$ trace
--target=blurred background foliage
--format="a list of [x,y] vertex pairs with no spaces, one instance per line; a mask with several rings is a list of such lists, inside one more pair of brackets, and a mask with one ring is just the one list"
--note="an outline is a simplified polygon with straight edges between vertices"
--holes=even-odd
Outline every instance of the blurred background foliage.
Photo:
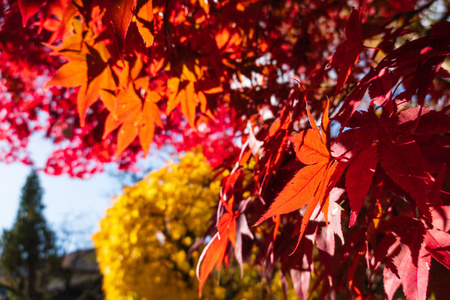
[[[214,171],[201,152],[191,152],[182,157],[179,161],[157,171],[152,172],[133,186],[124,188],[123,194],[119,195],[100,223],[100,231],[95,234],[93,238],[101,271],[104,277],[103,287],[107,299],[198,299],[198,283],[195,270],[200,255],[206,241],[210,240],[209,229],[204,225],[212,223],[210,219],[216,209],[220,186],[221,175]],[[230,260],[230,268],[209,278],[203,290],[203,299],[284,299],[278,271],[270,283],[266,279],[261,269],[255,266],[245,265],[242,278],[236,262]],[[288,298],[296,299],[294,291],[288,290]]]

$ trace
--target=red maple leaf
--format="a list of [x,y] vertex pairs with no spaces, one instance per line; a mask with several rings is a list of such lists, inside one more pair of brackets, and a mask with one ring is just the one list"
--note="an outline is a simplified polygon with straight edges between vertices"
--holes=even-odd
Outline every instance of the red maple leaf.
[[421,153],[420,149],[415,140],[408,136],[403,136],[395,133],[387,126],[384,131],[379,130],[379,158],[381,165],[388,175],[392,178],[394,182],[411,195],[417,206],[427,219],[431,220],[429,204],[429,194],[431,189],[431,185],[434,180],[432,176],[427,171],[426,162]]
[[384,272],[384,285],[387,298],[390,300],[401,283],[403,290],[407,299],[426,299],[429,274],[431,263],[431,256],[448,268],[450,267],[450,235],[444,231],[426,228],[425,223],[417,219],[405,216],[398,216],[385,221],[379,230],[392,230],[392,234],[387,235],[379,244],[375,252],[375,267],[377,267],[382,258],[388,257]]
[[20,0],[19,2],[19,6],[22,16],[22,23],[24,27],[25,27],[30,17],[37,13],[45,2],[46,1],[40,0]]
[[106,18],[110,23],[112,30],[118,38],[120,45],[122,45],[124,41],[128,31],[133,15],[133,10],[135,5],[135,1],[131,0],[121,0],[117,1],[106,1],[105,6],[109,9],[106,9]]
[[348,168],[346,178],[346,186],[351,208],[351,214],[349,226],[351,226],[355,224],[357,216],[361,208],[363,202],[372,183],[373,176],[375,172],[378,161],[376,153],[369,147],[360,152],[352,161]]
[[450,269],[450,234],[446,232],[435,229],[428,229],[425,238],[425,244],[426,242],[425,248],[433,257],[443,265],[449,269]]
[[336,94],[338,93],[349,77],[351,73],[351,70],[358,61],[360,53],[363,48],[363,43],[361,17],[361,10],[353,9],[351,14],[347,22],[345,29],[346,40],[338,46],[330,61],[330,65],[339,69],[336,88]]

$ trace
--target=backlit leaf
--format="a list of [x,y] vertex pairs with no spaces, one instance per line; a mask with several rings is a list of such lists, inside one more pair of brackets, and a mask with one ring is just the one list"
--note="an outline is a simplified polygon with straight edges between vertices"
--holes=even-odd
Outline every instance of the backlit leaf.
[[[298,159],[306,165],[298,171],[290,181],[277,196],[267,212],[258,220],[254,226],[256,226],[271,217],[292,212],[306,205],[307,207],[302,220],[297,248],[306,229],[306,227],[317,206],[320,205],[319,212],[323,211],[328,222],[329,193],[336,183],[338,178],[343,170],[338,162],[334,161],[327,146],[327,137],[329,134],[329,128],[325,121],[326,132],[321,135],[319,130],[312,117],[307,106],[307,112],[312,128],[302,132],[291,138]],[[324,114],[328,114],[327,110]]]
[[144,151],[145,155],[147,155],[150,145],[152,141],[156,125],[162,127],[162,123],[160,117],[160,111],[158,107],[150,98],[155,98],[160,96],[155,93],[150,92],[147,97],[146,101],[145,101],[142,113],[142,120],[140,126],[139,133],[139,137],[142,147]]
[[351,162],[348,168],[346,178],[346,186],[351,208],[351,214],[349,226],[353,226],[355,223],[363,202],[368,192],[369,188],[372,183],[373,176],[375,172],[378,161],[378,159],[374,151],[370,148],[363,149]]
[[347,22],[345,29],[346,39],[343,43],[339,45],[330,62],[330,65],[339,68],[338,79],[337,77],[336,94],[345,83],[351,74],[351,70],[358,60],[361,51],[363,47],[362,38],[361,11],[353,9],[351,14]]
[[[328,162],[323,162],[308,166],[307,166],[299,170],[288,184],[282,190],[268,210],[258,221],[254,226],[258,225],[269,218],[277,215],[284,214],[297,210],[315,200],[314,194],[315,195],[321,182],[327,170]],[[318,204],[318,200],[313,203]]]
[[82,85],[78,93],[77,100],[78,111],[80,119],[81,126],[84,126],[85,122],[85,118],[89,107],[98,100],[100,95],[100,91],[104,86],[108,86],[108,82],[111,78],[108,76],[107,67],[100,75],[92,79],[92,80],[89,84],[86,82]]
[[44,0],[19,0],[19,5],[20,11],[22,15],[22,23],[24,27],[25,27],[28,21],[28,19],[39,11],[41,7],[45,2]]
[[109,135],[112,131],[119,127],[122,123],[122,122],[118,120],[116,116],[111,113],[110,113],[107,118],[105,122],[105,127],[103,135],[103,139],[104,138]]
[[431,219],[428,196],[430,190],[431,176],[426,170],[426,163],[416,142],[412,139],[408,137],[398,137],[394,140],[386,134],[381,134],[379,150],[379,159],[382,166],[388,175],[401,187],[410,194],[423,214],[429,219]]
[[118,135],[118,142],[117,146],[116,157],[118,157],[131,143],[138,136],[140,124],[141,120],[138,114],[134,114],[136,115],[131,115],[122,125],[119,130]]
[[199,280],[199,295],[201,298],[203,286],[207,278],[214,268],[215,266],[219,272],[225,256],[229,240],[233,244],[235,243],[236,225],[236,217],[227,212],[220,218],[218,229],[218,231],[204,250],[199,260],[197,268],[197,276]]
[[168,96],[168,100],[167,105],[166,114],[170,114],[170,112],[178,106],[180,100],[177,96],[179,92],[179,88],[180,80],[177,78],[170,78],[167,82]]
[[58,70],[51,80],[46,83],[46,87],[58,85],[56,86],[71,87],[77,87],[82,85],[87,82],[88,68],[86,61],[83,62],[71,62],[64,65]]
[[154,38],[152,29],[153,23],[153,11],[152,0],[137,0],[136,8],[137,12],[137,18],[136,22],[139,32],[143,39],[147,47],[150,47],[153,43]]
[[392,300],[396,291],[400,287],[401,283],[401,279],[387,266],[383,269],[383,276],[384,288],[386,297],[388,300]]
[[414,256],[409,247],[405,245],[401,245],[401,251],[393,259],[394,264],[396,265],[401,282],[407,300],[419,299],[425,300],[428,282],[429,269],[431,265],[431,259],[429,254],[421,247],[417,257]]
[[107,19],[111,22],[114,31],[119,38],[119,42],[123,43],[127,34],[128,29],[132,19],[133,13],[133,8],[134,10],[136,0],[108,0],[107,4],[105,4],[107,8],[106,11],[106,15]]
[[425,244],[426,242],[425,248],[434,258],[448,269],[450,269],[450,234],[446,232],[435,229],[428,229],[425,238]]
[[188,120],[188,121],[192,128],[196,128],[195,121],[196,115],[197,99],[197,95],[195,92],[194,88],[194,84],[193,82],[189,82],[185,89],[185,93],[184,94],[181,98],[181,110]]
[[297,158],[303,163],[309,165],[317,163],[321,161],[325,161],[330,158],[330,153],[326,146],[322,141],[322,137],[317,131],[313,130],[306,130],[290,138],[290,140],[294,143],[294,147],[296,151]]

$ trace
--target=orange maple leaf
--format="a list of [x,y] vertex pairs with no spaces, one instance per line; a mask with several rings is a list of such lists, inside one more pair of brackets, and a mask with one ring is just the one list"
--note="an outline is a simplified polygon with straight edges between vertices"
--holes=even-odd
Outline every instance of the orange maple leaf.
[[[52,48],[59,51],[55,53],[62,56],[69,61],[59,69],[51,80],[46,83],[46,88],[50,86],[80,87],[77,98],[77,103],[81,126],[85,125],[85,118],[88,108],[99,99],[101,90],[115,90],[115,84],[112,71],[108,64],[105,62],[109,56],[106,46],[102,43],[96,43],[93,47],[87,43],[75,38],[72,44],[68,43],[64,48],[60,49],[53,47]],[[78,45],[83,51],[72,50],[73,45]]]
[[339,162],[331,156],[329,148],[329,103],[328,101],[324,114],[321,127],[322,134],[315,123],[307,105],[307,112],[312,128],[291,137],[290,140],[293,142],[297,158],[306,166],[299,170],[288,184],[283,189],[273,202],[269,209],[258,221],[255,225],[256,226],[269,218],[297,210],[306,205],[307,207],[302,220],[300,231],[299,243],[304,233],[307,225],[318,204],[320,204],[319,212],[322,211],[327,219],[328,211],[329,192],[336,183],[336,176],[342,168],[337,169]]
[[181,81],[177,78],[172,78],[168,80],[167,85],[169,92],[168,100],[167,105],[166,114],[168,114],[180,104],[181,104],[181,111],[188,121],[192,128],[196,128],[195,122],[196,116],[196,109],[200,100],[203,95],[199,97],[199,94],[195,92],[194,82],[185,80]]
[[197,107],[199,107],[201,113],[209,117],[214,118],[210,110],[207,106],[207,99],[206,95],[224,92],[222,86],[209,79],[204,77],[204,71],[198,64],[197,60],[195,64],[189,65],[184,64],[181,69],[181,74],[177,77],[170,78],[167,82],[167,103],[166,114],[168,115],[176,108],[180,105],[181,107],[181,111],[188,121],[191,127],[196,131]]
[[148,48],[152,45],[154,40],[154,36],[152,32],[153,20],[154,19],[153,12],[152,0],[148,1],[144,0],[137,0],[136,7],[137,14],[136,15],[136,23],[138,30],[146,45]]
[[199,280],[199,295],[201,298],[203,285],[211,272],[212,272],[215,266],[220,273],[222,263],[226,257],[226,249],[227,251],[229,240],[236,249],[236,230],[237,224],[236,220],[239,214],[232,212],[231,207],[228,203],[224,203],[226,211],[219,220],[218,231],[213,237],[203,251],[199,259],[197,266],[196,273]]
[[155,126],[163,127],[160,117],[160,110],[156,103],[160,100],[160,96],[155,92],[149,91],[143,104],[140,97],[136,93],[132,87],[121,91],[117,97],[117,105],[116,112],[111,111],[105,123],[105,129],[103,137],[105,137],[111,132],[120,126],[118,134],[118,142],[116,156],[117,158],[133,141],[138,136],[146,156],[153,138]]

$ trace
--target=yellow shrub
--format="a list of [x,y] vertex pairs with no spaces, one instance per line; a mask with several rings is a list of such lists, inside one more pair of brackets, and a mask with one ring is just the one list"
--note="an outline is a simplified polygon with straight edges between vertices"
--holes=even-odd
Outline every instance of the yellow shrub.
[[[218,201],[220,180],[213,180],[213,171],[202,154],[187,153],[180,161],[158,171],[152,172],[134,186],[125,188],[124,193],[116,198],[114,203],[100,223],[100,231],[93,238],[101,271],[104,277],[103,286],[107,300],[136,299],[148,300],[153,299],[174,299],[178,300],[198,298],[198,283],[195,273],[195,269],[201,249],[190,252],[191,246],[203,237],[213,215]],[[217,284],[217,279],[212,276],[204,287],[202,299],[283,299],[281,293],[268,295],[264,280],[260,278],[258,270],[245,266],[245,277],[241,279],[238,268],[221,275],[220,285]]]

